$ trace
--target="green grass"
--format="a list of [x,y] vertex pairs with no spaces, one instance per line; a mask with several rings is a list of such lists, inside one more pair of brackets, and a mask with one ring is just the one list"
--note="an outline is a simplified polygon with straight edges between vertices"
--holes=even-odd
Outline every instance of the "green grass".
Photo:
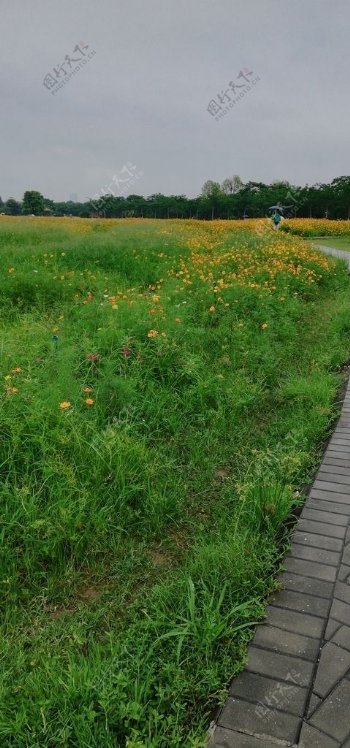
[[330,246],[341,249],[345,251],[350,251],[350,237],[335,237],[331,236],[329,237],[323,237],[317,240],[317,244],[328,246]]
[[[0,400],[1,528],[0,578],[2,595],[0,745],[22,748],[166,748],[203,746],[210,713],[222,702],[229,679],[242,668],[253,623],[261,620],[287,538],[286,522],[299,502],[297,492],[311,475],[336,414],[335,397],[350,344],[349,278],[344,264],[315,255],[303,242],[290,236],[256,236],[226,225],[147,221],[5,220],[0,223],[2,340],[0,361],[3,389]],[[273,278],[270,271],[273,258],[282,264]]]

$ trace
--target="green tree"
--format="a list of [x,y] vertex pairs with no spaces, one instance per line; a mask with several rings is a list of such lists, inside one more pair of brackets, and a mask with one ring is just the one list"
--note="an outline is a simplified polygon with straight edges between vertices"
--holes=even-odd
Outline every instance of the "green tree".
[[44,212],[45,204],[44,199],[41,193],[34,190],[24,192],[22,209],[22,213],[27,214],[42,215]]
[[21,205],[18,201],[11,197],[6,201],[5,206],[5,210],[6,214],[11,215],[19,215],[21,212]]

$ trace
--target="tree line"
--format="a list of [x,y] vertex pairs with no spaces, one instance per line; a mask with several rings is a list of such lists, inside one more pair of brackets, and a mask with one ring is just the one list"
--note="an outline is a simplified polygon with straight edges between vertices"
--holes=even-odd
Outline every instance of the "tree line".
[[311,186],[295,186],[286,181],[274,181],[270,184],[250,181],[244,184],[237,174],[226,179],[221,183],[209,180],[205,183],[198,197],[190,198],[185,195],[165,195],[158,193],[146,197],[136,194],[125,195],[109,193],[83,202],[57,202],[45,197],[38,191],[30,190],[25,192],[21,202],[11,197],[4,203],[0,196],[0,213],[10,215],[41,215],[119,218],[135,217],[152,218],[191,218],[208,220],[217,219],[235,219],[267,216],[273,205],[282,204],[286,216],[307,217],[311,218],[350,219],[350,176],[337,177],[329,183],[317,183]]

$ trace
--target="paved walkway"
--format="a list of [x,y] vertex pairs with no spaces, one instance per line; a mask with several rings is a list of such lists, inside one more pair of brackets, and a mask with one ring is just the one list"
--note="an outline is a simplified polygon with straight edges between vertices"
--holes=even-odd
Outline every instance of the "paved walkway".
[[350,270],[350,252],[349,252],[336,248],[330,246],[322,245],[315,243],[316,248],[326,254],[329,254],[337,257],[346,261]]
[[[231,684],[228,697],[209,739],[209,748],[274,748],[281,746],[304,748],[350,748],[350,384],[349,380],[341,415],[291,540],[291,547],[284,563],[285,570],[281,576],[283,591],[276,594],[268,609],[265,623],[259,626],[249,647],[246,668]],[[350,254],[329,247],[332,254],[340,253],[350,263]]]

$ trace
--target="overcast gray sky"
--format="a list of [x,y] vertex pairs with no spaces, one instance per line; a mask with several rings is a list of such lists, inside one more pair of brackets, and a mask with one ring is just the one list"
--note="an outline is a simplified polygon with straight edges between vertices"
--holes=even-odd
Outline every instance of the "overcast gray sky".
[[[147,195],[156,193],[197,195],[206,179],[222,180],[236,172],[242,179],[269,182],[275,179],[287,179],[296,185],[328,180],[349,173],[349,60],[350,0],[98,0],[1,0],[0,49],[2,87],[0,114],[0,196],[21,198],[25,189],[36,189],[54,200],[68,199],[74,193],[80,201],[99,192],[130,162],[140,176],[127,192]],[[260,80],[218,121],[206,110],[210,101],[219,95],[234,96],[228,82],[245,83],[236,77],[244,67]],[[63,63],[66,55],[77,60],[74,48],[81,41],[88,45],[79,55],[83,60],[94,50],[96,54],[59,90],[55,90],[63,77],[62,69],[53,93],[43,85],[43,80]]]

